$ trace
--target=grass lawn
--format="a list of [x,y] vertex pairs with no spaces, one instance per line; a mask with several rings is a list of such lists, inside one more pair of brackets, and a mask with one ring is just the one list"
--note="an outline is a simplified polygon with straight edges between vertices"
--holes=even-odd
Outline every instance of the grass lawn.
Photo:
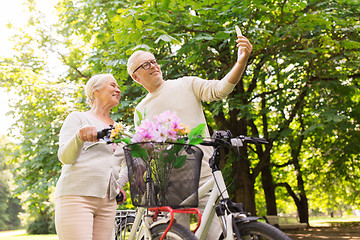
[[53,234],[51,235],[28,235],[25,230],[15,230],[13,231],[0,231],[0,240],[58,240],[57,236]]

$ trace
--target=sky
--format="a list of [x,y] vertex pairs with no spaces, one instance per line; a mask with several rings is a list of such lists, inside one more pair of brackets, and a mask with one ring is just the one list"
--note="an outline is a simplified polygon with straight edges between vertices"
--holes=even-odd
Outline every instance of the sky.
[[[12,31],[8,29],[6,25],[10,22],[13,26],[18,27],[24,26],[27,22],[28,16],[26,8],[23,3],[27,0],[0,0],[1,5],[0,10],[0,56],[5,57],[11,57],[13,53],[11,49],[12,47],[11,43],[8,39],[11,37]],[[8,129],[11,125],[13,121],[11,117],[5,115],[10,109],[8,105],[8,100],[11,96],[5,91],[0,88],[0,135],[6,134]],[[41,11],[50,15],[53,11],[53,6],[56,0],[35,0],[38,6]]]

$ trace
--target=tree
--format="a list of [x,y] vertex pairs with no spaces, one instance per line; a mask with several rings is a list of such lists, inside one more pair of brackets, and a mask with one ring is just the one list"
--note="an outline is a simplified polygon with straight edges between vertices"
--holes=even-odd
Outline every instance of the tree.
[[[53,208],[49,198],[57,180],[60,169],[60,165],[56,155],[58,146],[57,136],[63,117],[67,109],[63,107],[66,103],[62,89],[50,82],[39,79],[39,74],[37,74],[30,69],[24,69],[19,66],[14,65],[12,71],[2,73],[2,79],[14,89],[17,89],[18,101],[11,107],[15,109],[12,113],[17,119],[15,124],[20,131],[20,136],[16,137],[19,143],[13,145],[11,153],[7,153],[12,164],[16,166],[14,174],[15,181],[17,185],[17,194],[28,192],[28,197],[24,200],[28,202],[31,215],[30,220],[36,222],[38,217],[52,215]],[[51,232],[50,229],[52,218],[47,218],[48,231],[39,231],[43,233]],[[36,230],[29,229],[29,232],[36,233],[40,233]]]
[[[295,115],[294,121],[289,127],[287,136],[283,139],[290,143],[291,156],[285,165],[292,164],[298,177],[297,184],[293,185],[294,190],[286,183],[278,184],[286,187],[299,209],[299,215],[302,222],[308,222],[308,207],[302,170],[304,162],[313,159],[304,157],[312,152],[314,148],[325,150],[326,146],[318,143],[338,138],[341,132],[352,137],[356,142],[358,138],[357,134],[352,134],[353,130],[357,128],[359,120],[353,107],[358,105],[358,99],[353,97],[358,94],[358,70],[353,67],[353,61],[359,58],[358,49],[359,43],[358,30],[354,27],[359,20],[356,16],[358,10],[354,8],[357,4],[346,1],[342,2],[339,9],[335,11],[333,7],[338,5],[333,1],[321,2],[313,1],[304,8],[303,15],[296,20],[303,30],[301,41],[292,48],[296,52],[300,53],[298,59],[293,60],[288,56],[284,61],[289,61],[297,68],[292,68],[292,75],[300,79],[299,86],[303,86],[304,98],[297,101],[299,108]],[[317,167],[328,164],[329,156],[323,155],[321,161],[314,161]],[[348,156],[342,158],[343,164],[347,162],[352,164],[357,161],[354,157]],[[346,142],[341,147],[350,147]],[[340,171],[340,165],[336,166],[336,171]],[[343,177],[349,175],[343,171]],[[317,179],[317,185],[321,184]],[[335,178],[339,180],[339,175]]]
[[[123,10],[118,10],[120,15],[113,18],[115,29],[114,33],[121,52],[131,52],[138,48],[153,49],[161,61],[166,77],[173,78],[184,75],[198,75],[202,77],[219,79],[227,73],[235,61],[234,47],[231,43],[234,38],[233,26],[238,23],[244,32],[254,43],[254,51],[249,61],[247,72],[227,101],[220,103],[209,103],[205,105],[209,119],[214,119],[213,127],[229,129],[236,135],[243,134],[266,137],[271,143],[265,147],[256,146],[256,154],[260,161],[255,164],[251,163],[246,149],[241,149],[244,159],[238,163],[234,163],[235,169],[240,168],[241,172],[237,175],[235,189],[235,199],[244,202],[251,212],[255,213],[254,189],[255,179],[261,174],[267,205],[267,214],[277,214],[273,172],[278,170],[271,167],[279,164],[271,156],[274,146],[283,143],[290,142],[289,155],[298,175],[299,198],[292,194],[299,209],[299,214],[303,223],[308,221],[307,202],[300,164],[298,159],[304,136],[291,134],[299,130],[310,132],[311,127],[300,123],[308,121],[301,110],[309,104],[308,100],[319,85],[324,86],[329,79],[333,79],[337,87],[345,84],[351,87],[356,87],[356,80],[359,71],[351,66],[351,61],[358,61],[358,30],[355,26],[358,22],[358,4],[350,1],[337,2],[333,1],[311,1],[307,3],[298,1],[231,1],[226,3],[209,1],[203,2],[190,1],[173,3],[167,1],[160,3],[147,1],[136,3]],[[356,119],[343,115],[339,112],[334,112],[334,116],[348,120],[339,124],[348,124]],[[348,102],[349,106],[356,106],[356,100]],[[357,125],[355,120],[350,128]],[[311,110],[305,114],[312,114]]]
[[10,169],[11,171],[11,165],[6,164],[6,158],[5,154],[6,150],[6,145],[10,143],[6,140],[5,136],[1,136],[0,141],[0,201],[0,230],[17,229],[20,225],[20,219],[18,215],[22,211],[19,199],[13,196],[10,187],[11,174]]

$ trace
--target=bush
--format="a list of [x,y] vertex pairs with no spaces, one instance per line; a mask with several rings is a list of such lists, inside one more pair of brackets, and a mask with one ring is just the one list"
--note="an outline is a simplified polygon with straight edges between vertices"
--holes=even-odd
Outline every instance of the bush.
[[40,215],[34,220],[27,225],[27,232],[30,234],[56,234],[54,221],[52,217],[46,214],[42,214],[44,215]]

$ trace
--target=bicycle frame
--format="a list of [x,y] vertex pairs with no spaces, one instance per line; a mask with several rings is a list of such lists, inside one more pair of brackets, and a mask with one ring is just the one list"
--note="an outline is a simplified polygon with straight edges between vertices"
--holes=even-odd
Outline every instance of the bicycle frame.
[[[220,195],[222,199],[228,199],[229,197],[223,177],[222,173],[219,169],[213,172],[213,177],[204,184],[199,188],[199,198],[201,198],[211,190],[210,196],[208,200],[204,210],[202,214],[202,219],[200,224],[196,232],[195,231],[195,236],[200,240],[204,240],[207,234],[211,223],[215,215],[215,208],[219,201],[218,202]],[[225,236],[224,240],[234,240],[233,227],[233,217],[245,219],[249,221],[254,221],[260,218],[256,217],[249,217],[245,214],[240,213],[236,213],[236,217],[233,213],[229,213],[220,220],[222,227],[224,237]]]
[[[208,201],[202,214],[202,220],[198,229],[195,233],[195,236],[200,240],[205,239],[209,228],[215,214],[215,207],[219,198],[221,192],[224,199],[229,197],[223,177],[221,172],[222,171],[218,170],[213,173],[214,177],[207,181],[204,185],[199,188],[199,198],[201,198],[207,193],[211,190],[211,193]],[[233,237],[232,218],[227,217],[223,227],[223,231],[226,230],[227,239],[234,239]],[[230,213],[229,216],[233,216]]]
[[[227,189],[221,170],[214,165],[209,163],[210,167],[213,171],[213,177],[200,187],[198,193],[200,199],[211,190],[210,196],[204,210],[202,214],[202,221],[198,229],[195,233],[195,236],[200,240],[204,240],[207,234],[211,223],[214,217],[215,213],[215,208],[219,213],[220,217],[219,218],[221,225],[224,239],[229,240],[234,240],[234,232],[233,224],[235,224],[234,219],[246,222],[256,221],[260,218],[256,217],[250,217],[246,214],[238,204],[232,204],[236,211],[228,209],[231,208],[226,204],[230,202],[225,202],[225,206],[228,211],[222,211],[221,207],[219,204],[220,200],[229,200],[229,195]],[[239,147],[243,146],[243,140],[236,138],[231,138],[230,141],[232,146],[236,146]],[[230,132],[226,131],[214,132],[214,134],[218,134],[229,137],[231,136]],[[214,150],[213,156],[210,159],[214,160],[217,156],[216,154],[219,148],[217,146]],[[264,139],[259,139],[259,138],[255,141],[264,143],[267,141]],[[220,208],[216,209],[217,205]],[[254,138],[247,138],[250,139],[256,139]]]
[[[138,232],[140,235],[138,237],[141,235],[145,235],[144,230],[146,233],[148,237],[149,235],[151,240],[151,235],[150,230],[147,226],[147,225],[144,220],[140,225],[140,224],[142,217],[144,214],[145,208],[137,208],[137,212],[135,216],[135,220],[134,221],[133,226],[131,229],[130,234],[128,238],[130,240],[136,239],[136,233]],[[136,230],[138,230],[138,227],[140,227],[139,231]]]
[[[142,238],[150,240],[152,239],[151,234],[151,228],[159,224],[169,223],[167,228],[161,238],[161,240],[164,238],[170,229],[174,221],[174,213],[178,213],[197,214],[199,218],[199,224],[201,223],[201,215],[200,211],[196,208],[176,209],[166,206],[162,207],[148,208],[152,212],[155,214],[151,215],[145,215],[146,208],[140,207],[137,208],[138,210],[135,216],[134,222],[129,235],[128,240],[140,239]],[[161,212],[169,212],[171,217],[166,216],[158,218]],[[198,229],[199,225],[198,226],[195,231]]]
[[[225,146],[226,141],[231,146],[243,146],[243,142],[259,143],[262,144],[267,143],[265,139],[242,136],[235,138],[231,138],[230,132],[226,132],[225,141],[220,140],[216,137],[214,142],[208,141],[200,145],[211,146],[215,148],[212,156],[209,160],[210,167],[212,170],[212,177],[198,189],[198,196],[200,199],[211,192],[201,217],[202,218],[195,233],[195,237],[200,240],[205,240],[212,222],[216,213],[222,227],[223,239],[228,240],[233,240],[236,238],[241,238],[242,234],[246,236],[263,236],[270,239],[289,239],[286,235],[276,228],[260,222],[256,222],[261,218],[254,216],[250,216],[250,214],[244,211],[242,203],[235,203],[230,201],[225,182],[221,171],[218,167],[219,151],[220,146]],[[142,227],[138,232],[139,238],[144,237],[144,239],[151,239],[151,227],[169,222],[169,218],[165,216],[155,223],[150,215],[144,215],[145,208],[138,208],[140,212],[136,213],[136,218],[129,237],[130,240],[135,239],[137,227],[139,226],[141,219],[144,219]],[[178,205],[186,206],[192,198],[193,199],[196,193],[194,193]],[[163,235],[166,234],[167,229]],[[225,134],[221,132],[219,134]]]
[[[219,169],[213,172],[213,177],[204,184],[199,188],[198,193],[200,199],[206,195],[211,190],[210,196],[208,200],[204,210],[202,214],[201,221],[199,226],[194,235],[200,240],[205,239],[208,232],[208,230],[213,219],[215,214],[215,206],[217,205],[220,195],[225,199],[229,197],[223,177],[222,173]],[[224,239],[230,240],[234,240],[233,233],[232,220],[233,214],[230,213],[222,222],[222,226],[224,235],[229,236]],[[242,216],[246,218],[246,215]],[[186,203],[186,200],[183,201]],[[188,197],[191,198],[192,196]]]

